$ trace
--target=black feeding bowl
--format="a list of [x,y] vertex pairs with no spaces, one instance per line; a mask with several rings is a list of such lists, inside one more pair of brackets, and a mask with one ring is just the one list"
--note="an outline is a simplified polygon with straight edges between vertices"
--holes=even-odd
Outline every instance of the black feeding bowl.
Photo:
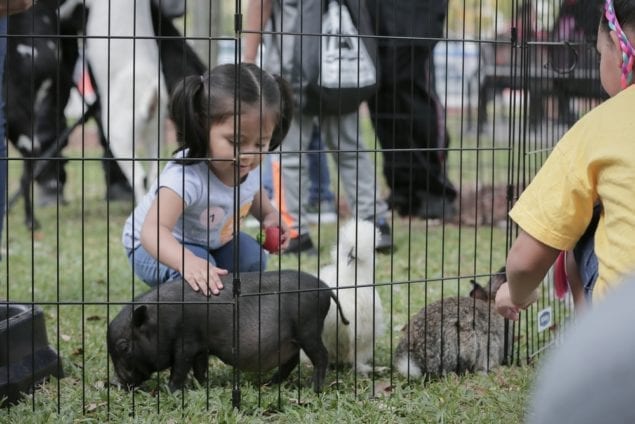
[[4,303],[0,305],[0,407],[5,407],[18,401],[26,393],[30,393],[34,387],[51,375],[59,378],[63,377],[62,365],[57,352],[48,345],[44,314],[37,305]]

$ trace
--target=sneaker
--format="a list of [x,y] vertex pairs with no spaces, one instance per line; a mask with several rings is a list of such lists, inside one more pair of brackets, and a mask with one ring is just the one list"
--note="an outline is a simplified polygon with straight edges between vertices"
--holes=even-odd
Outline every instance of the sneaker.
[[429,196],[426,198],[422,199],[421,203],[417,211],[416,216],[422,219],[439,219],[450,220],[455,216],[457,212],[455,204],[449,199],[436,196]]
[[390,253],[394,250],[394,246],[391,234],[391,229],[385,218],[376,221],[375,225],[379,232],[379,236],[376,240],[375,245],[375,250],[380,253],[386,254]]
[[306,253],[310,255],[316,255],[317,251],[314,246],[309,234],[305,233],[306,234],[301,234],[297,237],[290,240],[288,247],[284,252],[284,254],[295,254]]
[[306,208],[306,214],[307,222],[311,224],[328,223],[333,223],[337,221],[337,215],[335,206],[332,201],[321,200],[323,201],[316,203],[310,203]]

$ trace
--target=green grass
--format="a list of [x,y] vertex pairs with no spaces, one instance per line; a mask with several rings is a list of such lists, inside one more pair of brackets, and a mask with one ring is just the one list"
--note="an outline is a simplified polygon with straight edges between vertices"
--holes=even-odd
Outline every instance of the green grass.
[[[8,410],[0,410],[0,422],[100,422],[104,421],[175,422],[353,422],[373,423],[380,422],[518,422],[522,419],[533,374],[532,367],[504,367],[486,375],[448,376],[436,382],[407,381],[389,369],[378,373],[371,378],[358,377],[348,368],[330,371],[327,377],[328,388],[319,397],[310,390],[308,380],[311,370],[304,365],[283,387],[261,387],[258,383],[269,376],[241,375],[241,410],[232,410],[232,370],[215,359],[210,359],[210,380],[207,387],[199,387],[193,382],[183,393],[169,394],[165,388],[165,372],[149,382],[149,391],[128,392],[108,387],[107,382],[113,371],[108,359],[105,340],[107,324],[121,307],[117,302],[125,302],[148,288],[133,276],[121,245],[121,229],[132,205],[124,203],[105,203],[101,165],[96,161],[71,161],[68,165],[67,205],[37,209],[37,216],[44,227],[33,234],[23,226],[22,203],[18,202],[10,212],[5,234],[9,241],[0,266],[0,297],[15,302],[36,302],[45,312],[49,342],[61,354],[65,378],[51,380],[24,401]],[[444,296],[468,293],[471,277],[485,283],[488,274],[504,263],[508,242],[506,229],[483,227],[460,227],[395,217],[392,222],[397,251],[390,255],[376,255],[376,283],[386,312],[387,328],[385,336],[377,342],[375,362],[377,366],[390,366],[391,354],[409,317],[427,303]],[[271,256],[268,269],[301,269],[312,272],[330,261],[330,249],[335,240],[336,230],[334,224],[311,228],[313,239],[319,242],[319,257]],[[490,171],[478,175],[500,180],[506,168],[502,153],[476,155],[476,151],[467,149],[452,155],[450,169],[472,169],[456,181],[473,181],[479,168]],[[10,194],[15,190],[21,167],[19,161],[10,163]],[[76,157],[81,153],[70,150],[67,155]]]

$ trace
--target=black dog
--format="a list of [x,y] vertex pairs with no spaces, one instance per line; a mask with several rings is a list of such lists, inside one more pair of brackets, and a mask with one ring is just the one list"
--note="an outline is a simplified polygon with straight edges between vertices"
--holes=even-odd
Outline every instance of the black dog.
[[[235,366],[244,371],[267,371],[279,366],[277,373],[271,379],[271,383],[279,383],[286,379],[299,362],[301,348],[314,365],[313,381],[314,391],[319,392],[325,379],[328,363],[328,353],[321,339],[324,319],[328,312],[331,297],[335,301],[342,316],[337,299],[328,286],[308,273],[292,271],[241,273],[241,295],[238,302],[239,312],[239,346],[237,359],[233,347],[234,323],[232,276],[222,277],[224,288],[218,296],[207,297],[194,291],[180,279],[168,282],[135,299],[132,305],[126,305],[112,321],[108,329],[108,347],[119,382],[129,387],[139,385],[149,378],[153,372],[171,368],[169,387],[172,392],[182,387],[191,368],[198,382],[204,382],[208,363],[208,355],[214,355],[227,364]],[[348,325],[343,315],[341,320]]]

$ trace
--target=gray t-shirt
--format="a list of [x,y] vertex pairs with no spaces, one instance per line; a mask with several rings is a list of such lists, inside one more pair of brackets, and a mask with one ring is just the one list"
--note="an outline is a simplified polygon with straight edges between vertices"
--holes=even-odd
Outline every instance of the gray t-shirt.
[[184,200],[184,211],[171,232],[177,240],[206,246],[210,249],[220,248],[232,239],[236,225],[234,221],[234,192],[240,195],[240,220],[247,216],[256,195],[261,188],[259,167],[251,171],[239,187],[228,186],[221,182],[209,168],[205,161],[190,165],[183,165],[170,160],[153,185],[125,222],[122,239],[125,248],[134,249],[140,245],[140,232],[148,211],[161,187],[168,187]]

